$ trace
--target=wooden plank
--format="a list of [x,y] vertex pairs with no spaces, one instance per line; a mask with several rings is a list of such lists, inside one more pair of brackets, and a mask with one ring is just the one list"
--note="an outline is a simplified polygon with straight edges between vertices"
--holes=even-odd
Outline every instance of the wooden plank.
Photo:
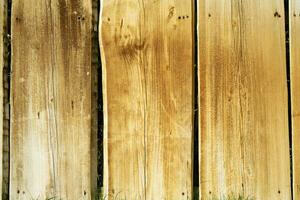
[[91,18],[92,8],[91,1],[67,0],[38,1],[34,0],[13,0],[12,5],[12,62],[11,111],[11,176],[10,199],[22,200],[33,199],[49,199],[55,197],[55,199],[90,199],[90,164],[91,104]]
[[200,106],[201,110],[199,123],[201,135],[200,150],[200,176],[201,189],[200,196],[204,199],[214,196],[220,196],[229,194],[250,196],[256,199],[291,199],[288,118],[285,46],[284,8],[283,1],[255,0],[231,1],[221,0],[205,0],[199,2],[199,60]]
[[300,91],[299,93],[300,85],[300,43],[299,35],[300,33],[300,0],[290,0],[290,49],[291,76],[291,82],[292,118],[292,127],[293,133],[292,131],[293,151],[293,184],[294,200],[299,200],[300,198],[300,144],[299,146],[300,138]]
[[175,0],[159,1],[143,1],[125,0],[121,1],[103,0],[101,5],[100,36],[100,42],[102,58],[104,95],[104,111],[105,115],[104,136],[105,153],[104,178],[105,194],[110,194],[129,199],[186,199],[191,198],[192,188],[192,159],[193,99],[193,31],[192,1]]
[[[4,57],[4,36],[5,38],[4,27],[5,18],[4,11],[5,7],[4,6],[4,1],[0,1],[0,106],[0,125],[1,129],[0,130],[0,162],[0,187],[2,190],[3,171],[3,147],[3,112],[4,114],[3,105],[4,94],[3,87],[3,77]],[[2,200],[2,193],[0,196],[0,200]]]

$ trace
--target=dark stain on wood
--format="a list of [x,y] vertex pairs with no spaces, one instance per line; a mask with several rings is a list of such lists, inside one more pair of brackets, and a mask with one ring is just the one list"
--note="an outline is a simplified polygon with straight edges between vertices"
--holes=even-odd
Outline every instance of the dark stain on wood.
[[15,18],[16,22],[21,22],[21,18],[19,17],[17,17]]
[[169,19],[173,17],[175,12],[175,7],[173,6],[169,9],[169,13],[168,17]]
[[277,10],[274,14],[274,18],[275,17],[281,18],[281,16]]

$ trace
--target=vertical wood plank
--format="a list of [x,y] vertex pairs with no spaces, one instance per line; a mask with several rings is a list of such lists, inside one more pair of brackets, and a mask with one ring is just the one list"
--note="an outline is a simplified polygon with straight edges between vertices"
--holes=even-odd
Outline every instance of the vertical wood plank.
[[192,152],[193,106],[193,26],[192,1],[173,0],[159,1],[141,1],[127,0],[121,1],[103,0],[101,5],[100,38],[103,72],[105,127],[104,133],[105,155],[105,169],[104,176],[105,194],[109,193],[130,199],[191,199],[192,187]]
[[299,146],[300,138],[300,90],[300,47],[300,41],[299,37],[300,33],[300,0],[290,0],[290,13],[289,11],[290,19],[290,52],[291,74],[291,81],[292,113],[292,126],[293,134],[292,132],[293,150],[293,184],[294,200],[299,200],[300,198],[300,144]]
[[[0,191],[2,191],[3,169],[3,133],[4,135],[3,128],[3,111],[4,113],[3,107],[4,109],[3,102],[4,97],[3,84],[3,77],[4,57],[4,23],[5,21],[4,16],[5,18],[4,11],[5,7],[4,6],[4,1],[0,1],[0,128],[1,126],[0,131]],[[0,200],[2,200],[2,192],[1,192],[0,196]]]
[[201,136],[200,149],[200,176],[201,189],[200,196],[204,199],[214,196],[220,196],[229,194],[250,196],[256,199],[290,199],[290,174],[287,90],[286,75],[285,43],[284,10],[283,1],[277,0],[272,1],[264,0],[226,1],[222,0],[205,0],[199,2],[199,56],[200,64],[199,68],[200,98],[200,119],[199,123]]
[[38,1],[34,0],[13,0],[12,5],[12,71],[11,104],[11,176],[10,199],[22,200],[33,199],[90,199],[90,164],[91,104],[91,7],[91,1],[69,0]]

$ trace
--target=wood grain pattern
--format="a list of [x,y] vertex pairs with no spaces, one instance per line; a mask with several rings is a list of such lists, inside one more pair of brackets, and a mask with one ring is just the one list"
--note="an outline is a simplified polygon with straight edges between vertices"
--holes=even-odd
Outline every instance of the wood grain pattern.
[[102,58],[103,74],[105,125],[104,135],[105,155],[104,176],[105,194],[110,194],[129,199],[163,199],[174,200],[191,198],[192,188],[192,145],[193,103],[193,30],[192,1],[174,0],[159,1],[151,0],[103,0],[101,5],[100,34],[100,42]]
[[300,200],[300,144],[299,146],[300,138],[300,41],[299,37],[300,33],[300,0],[290,0],[290,49],[291,76],[291,86],[292,108],[292,121],[293,127],[292,125],[293,134],[292,132],[293,150],[293,184],[294,200]]
[[200,118],[199,123],[201,136],[200,149],[200,176],[201,189],[200,196],[204,199],[214,196],[220,196],[229,194],[250,196],[258,200],[291,199],[290,182],[288,115],[285,47],[284,8],[283,1],[277,0],[272,1],[266,0],[205,0],[199,2],[199,56],[200,64],[199,68],[200,98]]
[[[5,21],[4,16],[5,18],[4,11],[5,7],[4,6],[4,2],[2,1],[0,1],[0,106],[0,128],[1,126],[0,133],[0,170],[0,189],[2,189],[3,171],[3,147],[3,114],[4,112],[3,107],[4,109],[3,102],[4,97],[3,84],[3,78],[2,73],[3,75],[4,59],[4,36],[5,38],[4,31],[4,23]],[[0,195],[0,200],[2,200],[2,195]]]
[[55,197],[55,199],[90,199],[90,158],[91,110],[91,11],[92,7],[91,1],[67,0],[38,1],[34,0],[13,0],[12,5],[12,70],[11,103],[11,162],[10,199],[18,200],[39,199],[47,199]]

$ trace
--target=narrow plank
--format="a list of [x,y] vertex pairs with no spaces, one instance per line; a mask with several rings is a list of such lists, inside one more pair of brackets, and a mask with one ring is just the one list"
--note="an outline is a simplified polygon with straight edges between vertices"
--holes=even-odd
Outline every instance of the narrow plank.
[[130,199],[191,199],[192,187],[192,168],[193,88],[193,30],[192,1],[173,0],[159,1],[141,1],[127,0],[121,1],[103,0],[101,5],[100,38],[103,72],[104,102],[105,118],[104,135],[105,152],[104,193],[115,195],[119,193],[119,197]]
[[92,8],[91,1],[67,0],[38,1],[34,0],[13,0],[12,5],[12,74],[11,97],[11,174],[10,199],[22,200],[35,199],[91,199],[90,188],[90,158],[91,108],[91,18]]
[[[4,16],[5,18],[4,11],[5,7],[4,6],[4,1],[0,1],[0,106],[0,128],[1,126],[0,133],[0,162],[0,188],[1,190],[2,191],[3,170],[3,134],[4,136],[3,127],[3,114],[4,112],[3,107],[4,109],[3,102],[4,97],[3,84],[3,77],[4,57],[4,23],[5,21]],[[2,200],[2,193],[1,191],[0,197],[0,200]]]
[[284,7],[283,1],[253,0],[234,1],[216,0],[199,1],[199,56],[200,64],[199,69],[200,97],[199,102],[201,110],[199,123],[201,136],[200,149],[200,179],[201,187],[200,196],[204,199],[214,196],[239,195],[249,196],[258,199],[272,200],[279,199],[291,199],[288,118],[285,46]]
[[300,90],[300,58],[300,41],[299,37],[300,33],[300,0],[290,0],[290,13],[289,11],[290,19],[290,50],[291,82],[292,118],[292,127],[293,133],[292,131],[293,151],[293,184],[294,200],[300,200],[300,144],[299,146],[300,138]]

